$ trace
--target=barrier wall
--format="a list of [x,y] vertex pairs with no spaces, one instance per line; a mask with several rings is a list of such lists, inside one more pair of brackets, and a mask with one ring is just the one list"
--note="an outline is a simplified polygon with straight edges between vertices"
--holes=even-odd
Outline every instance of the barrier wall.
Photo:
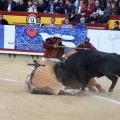
[[103,30],[88,30],[88,31],[76,29],[70,29],[52,28],[43,28],[28,26],[12,26],[8,25],[2,26],[1,24],[0,29],[0,48],[3,49],[19,50],[21,50],[26,52],[35,51],[42,52],[45,50],[40,46],[33,46],[21,45],[7,44],[10,42],[14,42],[36,44],[43,44],[47,36],[53,36],[57,33],[62,34],[63,41],[62,41],[64,45],[71,47],[74,47],[85,40],[86,36],[89,37],[90,37],[91,42],[98,50],[106,52],[114,52],[120,54],[120,33],[119,31]]

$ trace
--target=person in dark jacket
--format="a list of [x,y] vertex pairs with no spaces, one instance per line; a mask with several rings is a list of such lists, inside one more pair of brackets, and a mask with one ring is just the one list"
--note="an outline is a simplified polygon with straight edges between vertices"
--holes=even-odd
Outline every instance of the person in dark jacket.
[[6,0],[0,0],[0,10],[4,10],[4,5],[5,7]]
[[43,0],[39,0],[38,2],[37,9],[38,12],[45,12],[45,11],[47,7],[46,1],[45,3]]
[[88,19],[88,23],[100,23],[100,19],[98,15],[98,14],[99,13],[93,12],[91,17]]
[[48,4],[47,8],[45,12],[52,13],[56,13],[56,2],[53,1],[55,0],[50,0]]
[[72,12],[76,10],[76,8],[74,4],[72,4],[71,0],[66,0],[65,12],[66,14],[70,14]]
[[74,12],[72,12],[69,17],[69,21],[72,22],[78,22],[78,17],[76,13]]
[[4,25],[8,25],[8,21],[4,19],[2,14],[0,14],[0,26],[1,24]]
[[15,11],[16,9],[16,2],[13,1],[13,0],[9,0],[5,3],[4,10],[11,12],[9,11]]
[[114,24],[114,28],[112,30],[120,31],[119,25],[119,21],[115,21]]
[[19,0],[19,2],[16,7],[16,11],[26,12],[27,11],[27,7],[25,3],[24,4],[24,0]]
[[56,13],[65,13],[65,4],[63,0],[58,0],[58,2],[56,4]]

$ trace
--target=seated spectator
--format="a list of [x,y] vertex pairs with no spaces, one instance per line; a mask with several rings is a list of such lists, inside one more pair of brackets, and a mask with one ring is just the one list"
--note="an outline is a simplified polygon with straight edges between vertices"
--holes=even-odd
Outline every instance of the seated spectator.
[[47,4],[48,3],[44,2],[44,0],[38,0],[37,11],[40,12],[45,12],[47,8]]
[[47,24],[46,27],[50,27],[55,28],[59,26],[56,24],[55,23],[55,18],[53,17],[51,17],[50,22],[50,24]]
[[103,13],[101,20],[101,23],[107,23],[107,21],[108,21],[111,14],[111,3],[109,2],[107,2],[107,5],[104,11],[104,15]]
[[119,16],[120,14],[120,0],[117,8],[118,14]]
[[27,12],[33,12],[32,4],[31,0],[29,0],[27,4],[28,5],[27,8]]
[[72,22],[78,22],[78,17],[76,13],[75,12],[71,12],[71,14],[69,16],[69,21]]
[[102,11],[103,11],[105,7],[107,2],[111,2],[111,0],[99,0],[100,6]]
[[74,4],[75,4],[76,0],[71,0],[71,3]]
[[62,24],[61,28],[73,28],[73,25],[71,24],[69,24],[69,19],[67,17],[64,21],[64,24]]
[[71,12],[75,11],[76,8],[74,4],[72,4],[71,0],[66,0],[65,13],[67,14],[71,14]]
[[44,1],[48,7],[49,0],[44,0]]
[[38,12],[37,9],[37,1],[35,0],[33,2],[30,0],[28,2],[27,10],[28,12],[32,12],[37,13]]
[[38,16],[36,18],[36,23],[33,23],[33,26],[42,27],[46,26],[42,23],[41,22],[41,18],[42,17]]
[[56,4],[56,13],[65,13],[65,4],[63,0],[58,0],[58,2]]
[[8,21],[4,19],[2,14],[0,14],[0,26],[1,24],[4,25],[8,25]]
[[111,3],[109,2],[107,2],[107,4],[104,10],[104,14],[111,14]]
[[82,29],[87,30],[87,28],[85,24],[85,18],[83,17],[81,18],[80,19],[80,24],[79,22],[76,26],[77,29]]
[[92,12],[95,5],[93,0],[88,0],[88,1],[84,6],[83,10],[84,10],[86,14],[90,16],[90,15]]
[[117,8],[114,3],[111,3],[111,15],[117,15],[118,13]]
[[104,14],[102,11],[100,4],[98,0],[96,0],[95,3],[95,5],[92,12],[95,12],[99,14],[97,15],[101,15]]
[[24,4],[24,0],[19,0],[19,2],[16,7],[16,11],[26,12],[27,11],[27,7],[25,3]]
[[15,11],[16,9],[16,2],[13,1],[13,0],[9,0],[5,3],[4,10],[11,12],[9,11]]
[[50,0],[48,4],[47,8],[45,12],[52,13],[56,13],[56,2],[53,1],[55,0]]
[[93,11],[92,16],[90,16],[90,18],[88,20],[89,23],[100,23],[100,19],[97,13],[95,11],[94,13]]
[[6,0],[0,0],[0,10],[4,10],[4,5],[5,7]]
[[119,4],[119,0],[113,0],[113,4],[114,3],[117,8]]
[[83,11],[83,9],[84,5],[83,0],[81,0],[77,3],[79,4],[76,6],[76,13],[78,14],[82,13],[80,12]]
[[38,5],[38,0],[34,0],[32,1],[33,5],[37,7]]
[[115,21],[114,24],[114,28],[112,30],[120,31],[119,25],[119,21]]
[[81,11],[81,13],[78,17],[78,22],[80,22],[80,18],[84,17],[85,19],[85,23],[88,23],[89,16],[83,11]]

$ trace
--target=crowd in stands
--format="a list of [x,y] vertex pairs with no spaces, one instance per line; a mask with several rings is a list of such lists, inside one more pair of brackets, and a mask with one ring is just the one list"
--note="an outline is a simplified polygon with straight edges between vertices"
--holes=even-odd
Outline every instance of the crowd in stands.
[[[36,16],[36,23],[32,23],[29,25],[33,26],[42,27],[46,27],[50,28],[48,27],[53,28],[74,28],[74,26],[70,23],[69,18],[65,18],[62,24],[63,25],[59,25],[55,24],[55,19],[56,21],[55,17],[51,17],[50,22],[50,23],[45,25],[45,24],[41,22],[41,17],[40,16]],[[78,23],[75,27],[75,28],[79,29],[83,29],[87,30],[87,27],[85,23],[86,21],[85,17],[81,17],[79,22]],[[2,14],[0,14],[0,24],[4,25],[8,25],[8,21],[4,19]],[[114,24],[114,28],[110,30],[115,30],[120,31],[119,25],[119,21],[115,21]]]
[[81,17],[85,17],[85,22],[88,23],[106,23],[111,15],[120,15],[120,0],[0,0],[0,10],[11,11],[29,12],[33,12],[37,13],[41,12],[46,13],[54,13],[69,14],[69,21],[72,22],[79,22]]

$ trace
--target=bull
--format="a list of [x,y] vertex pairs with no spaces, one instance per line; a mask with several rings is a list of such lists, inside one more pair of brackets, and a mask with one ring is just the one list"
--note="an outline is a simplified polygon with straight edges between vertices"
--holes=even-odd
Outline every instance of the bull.
[[120,55],[119,55],[115,53],[107,53],[99,51],[89,50],[82,49],[80,50],[74,54],[70,56],[64,61],[60,63],[57,64],[55,69],[55,73],[57,78],[57,80],[61,81],[70,79],[74,79],[81,83],[81,91],[85,91],[85,87],[86,87],[90,79],[91,78],[96,77],[100,78],[98,77],[106,76],[110,81],[111,79],[112,83],[110,87],[108,92],[111,93],[112,93],[115,86],[117,82],[118,78],[119,76],[120,78]]

